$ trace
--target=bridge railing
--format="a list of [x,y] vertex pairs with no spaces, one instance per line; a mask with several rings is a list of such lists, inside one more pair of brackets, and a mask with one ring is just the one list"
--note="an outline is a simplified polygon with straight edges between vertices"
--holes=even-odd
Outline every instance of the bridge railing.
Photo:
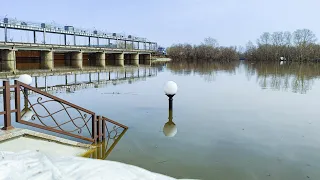
[[104,31],[102,31],[94,29],[88,29],[75,27],[71,26],[74,30],[65,30],[65,26],[57,24],[54,21],[50,23],[41,23],[28,21],[24,21],[16,19],[11,18],[3,17],[0,16],[0,25],[6,28],[15,28],[25,30],[34,30],[46,32],[66,34],[70,35],[83,36],[89,36],[91,37],[111,39],[125,41],[136,41],[155,44],[155,42],[151,42],[146,38],[129,35],[127,37],[126,33],[112,33]]

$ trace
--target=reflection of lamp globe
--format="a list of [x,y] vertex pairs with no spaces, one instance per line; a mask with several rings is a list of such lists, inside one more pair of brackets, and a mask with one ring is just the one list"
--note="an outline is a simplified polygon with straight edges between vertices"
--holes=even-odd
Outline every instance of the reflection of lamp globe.
[[31,120],[32,116],[34,115],[33,111],[29,108],[24,108],[21,112],[21,120],[27,121]]
[[168,122],[164,125],[163,130],[164,135],[168,137],[172,137],[176,135],[177,131],[177,129],[176,125],[172,122],[168,121],[170,122]]
[[18,79],[18,81],[19,81],[25,84],[30,85],[32,82],[32,77],[31,76],[27,74],[22,74],[24,75],[20,75]]

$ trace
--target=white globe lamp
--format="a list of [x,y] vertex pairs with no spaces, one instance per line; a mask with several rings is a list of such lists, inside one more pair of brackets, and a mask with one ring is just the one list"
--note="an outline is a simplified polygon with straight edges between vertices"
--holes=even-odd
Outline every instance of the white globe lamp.
[[171,96],[169,95],[174,96],[177,92],[178,88],[177,84],[173,81],[170,81],[166,82],[166,83],[164,87],[164,91],[167,96]]
[[24,75],[20,75],[18,79],[18,81],[19,81],[25,84],[30,85],[32,82],[32,77],[31,76],[27,74],[22,74]]
[[164,86],[164,90],[165,94],[169,97],[169,110],[172,110],[173,97],[177,92],[178,88],[177,84],[173,81],[168,81]]

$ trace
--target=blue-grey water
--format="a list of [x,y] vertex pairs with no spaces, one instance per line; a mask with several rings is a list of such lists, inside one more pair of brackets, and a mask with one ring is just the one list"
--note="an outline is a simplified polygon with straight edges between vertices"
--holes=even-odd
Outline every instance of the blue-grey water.
[[[118,84],[109,80],[96,86],[74,89],[72,93],[58,90],[49,92],[57,96],[128,126],[128,130],[110,154],[107,159],[136,165],[149,170],[179,178],[195,178],[211,180],[215,179],[232,180],[287,180],[320,179],[320,99],[320,69],[318,64],[278,64],[238,63],[227,64],[196,65],[176,64],[169,64],[152,68],[153,76],[148,76],[140,80],[133,82],[126,80]],[[168,120],[168,100],[163,91],[163,84],[170,79],[178,84],[179,88],[174,100],[173,121],[178,129],[175,137],[166,137],[162,130],[164,125]],[[65,82],[65,76],[52,76],[47,78],[48,84],[54,85]],[[78,81],[87,81],[87,75],[79,75]],[[39,77],[39,85],[43,84],[43,77]],[[107,74],[101,73],[101,79],[106,78]],[[97,81],[97,74],[93,73],[92,77]],[[74,81],[69,74],[69,82]]]

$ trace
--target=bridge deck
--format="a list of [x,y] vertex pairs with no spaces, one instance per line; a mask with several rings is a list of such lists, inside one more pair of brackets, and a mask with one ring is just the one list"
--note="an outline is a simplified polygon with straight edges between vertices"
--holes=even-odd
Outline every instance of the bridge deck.
[[150,53],[154,52],[154,50],[136,49],[121,49],[117,48],[99,47],[79,46],[74,46],[66,45],[68,46],[63,45],[43,44],[26,43],[22,43],[0,42],[0,49],[5,49],[26,50],[31,50],[46,51],[50,51],[52,50],[56,52],[70,52],[74,51],[89,52],[95,52],[116,53],[124,53],[128,54],[133,53],[139,53],[141,54],[146,53]]

